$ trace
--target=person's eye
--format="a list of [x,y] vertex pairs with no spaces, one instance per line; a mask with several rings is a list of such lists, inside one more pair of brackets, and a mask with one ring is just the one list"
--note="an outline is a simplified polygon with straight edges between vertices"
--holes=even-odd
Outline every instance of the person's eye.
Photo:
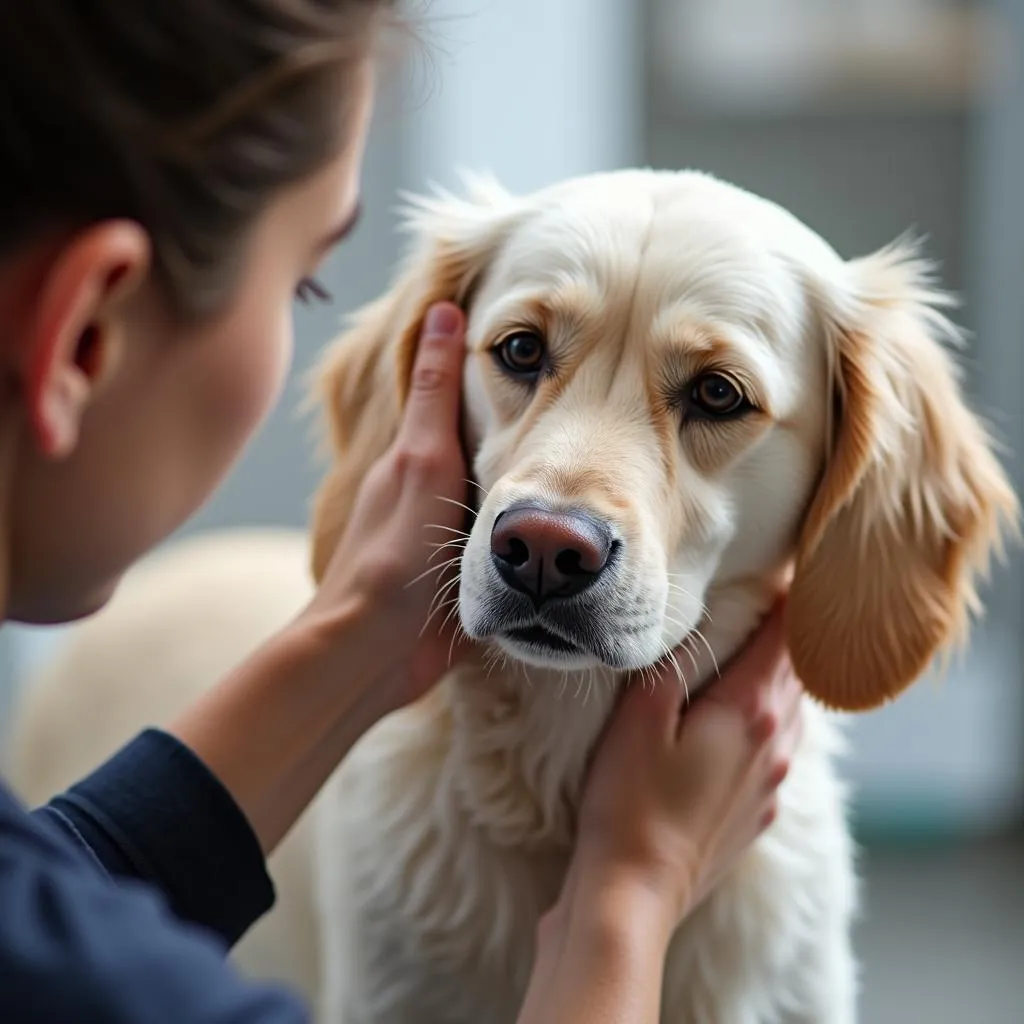
[[315,302],[328,303],[333,302],[333,296],[316,278],[308,277],[300,281],[295,292],[296,299],[307,306]]

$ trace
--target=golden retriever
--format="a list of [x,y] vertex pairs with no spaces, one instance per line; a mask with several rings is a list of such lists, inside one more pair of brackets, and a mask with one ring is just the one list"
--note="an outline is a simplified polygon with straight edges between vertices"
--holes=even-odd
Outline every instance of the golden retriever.
[[[460,583],[439,594],[438,617],[455,614],[476,648],[424,701],[386,719],[363,738],[271,862],[280,904],[235,953],[247,971],[290,981],[321,1003],[322,1024],[500,1024],[514,1020],[530,973],[536,921],[555,899],[566,867],[584,768],[624,678],[680,648],[679,678],[694,693],[746,641],[783,581],[791,583],[788,630],[795,665],[807,687],[803,744],[781,789],[778,820],[677,932],[667,957],[662,1018],[668,1024],[853,1024],[857,969],[849,935],[857,890],[842,787],[831,761],[841,742],[831,710],[865,710],[897,696],[942,652],[965,639],[979,575],[1019,510],[982,425],[965,404],[948,343],[958,339],[928,265],[907,242],[848,262],[782,208],[700,173],[626,171],[574,179],[522,198],[476,180],[465,195],[415,200],[409,221],[416,241],[390,292],[359,312],[315,375],[331,430],[333,464],[316,499],[312,563],[319,575],[346,520],[360,479],[395,434],[420,321],[432,300],[453,299],[469,314],[464,416],[477,513],[465,538],[437,533],[438,565],[456,557]],[[29,693],[15,737],[16,784],[37,799],[70,782],[143,724],[162,721],[298,609],[306,597],[305,548],[293,536],[269,542],[242,534],[177,547],[138,573],[104,613],[82,626],[63,657]],[[116,728],[81,729],[89,708],[117,709]],[[149,643],[164,651],[154,674]]]
[[426,700],[390,717],[364,737],[330,782],[315,822],[325,1024],[497,1024],[514,1021],[530,971],[537,920],[556,897],[567,864],[584,768],[625,673],[645,669],[682,644],[679,677],[693,692],[744,642],[789,574],[788,635],[795,666],[808,691],[803,745],[781,790],[778,820],[675,936],[666,963],[662,1019],[673,1024],[849,1024],[855,1019],[856,969],[849,932],[857,894],[841,786],[831,763],[839,739],[828,709],[863,710],[895,697],[964,633],[976,600],[974,584],[1018,506],[981,423],[965,404],[945,341],[958,337],[926,262],[905,241],[850,262],[780,207],[704,174],[635,170],[584,177],[516,198],[486,179],[471,182],[465,199],[447,195],[414,201],[410,221],[416,243],[389,293],[362,310],[329,352],[319,376],[334,446],[334,466],[317,497],[313,564],[320,573],[346,521],[358,482],[395,434],[419,328],[430,302],[451,299],[468,311],[464,433],[479,494],[471,530],[438,550],[461,555],[456,614],[482,655],[456,667]]

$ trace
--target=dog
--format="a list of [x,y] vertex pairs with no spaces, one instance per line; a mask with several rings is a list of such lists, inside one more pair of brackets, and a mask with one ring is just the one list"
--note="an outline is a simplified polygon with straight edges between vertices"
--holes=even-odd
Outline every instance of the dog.
[[858,894],[843,788],[833,761],[843,747],[838,713],[865,711],[897,697],[940,655],[963,643],[979,604],[975,588],[1019,511],[983,423],[966,405],[952,353],[960,336],[945,311],[952,304],[914,243],[904,238],[865,258],[846,260],[779,206],[703,173],[630,170],[572,179],[527,196],[512,196],[491,179],[470,179],[464,194],[412,197],[407,224],[415,240],[388,293],[360,310],[317,370],[318,398],[327,412],[333,463],[315,499],[313,573],[319,578],[348,518],[359,481],[395,436],[424,312],[436,300],[456,301],[468,314],[463,427],[477,493],[466,537],[438,536],[439,551],[458,558],[458,579],[438,613],[455,615],[476,651],[422,701],[385,719],[358,743],[326,788],[314,823],[325,1024],[501,1024],[515,1020],[530,974],[538,919],[555,901],[567,867],[586,764],[623,683],[682,648],[678,679],[695,694],[750,636],[782,585],[788,585],[787,632],[793,663],[806,688],[803,741],[780,792],[778,819],[673,937],[665,966],[662,1019],[667,1024],[853,1024],[858,976],[850,935]]
[[856,1019],[856,962],[849,935],[858,893],[836,756],[842,751],[841,716],[897,698],[937,656],[967,640],[969,619],[982,610],[974,589],[1004,535],[1018,535],[1019,509],[981,422],[964,403],[953,358],[958,337],[930,266],[907,240],[849,262],[778,206],[698,172],[624,171],[576,179],[518,198],[485,179],[471,180],[465,194],[412,199],[408,224],[415,241],[389,292],[357,313],[314,374],[314,399],[328,419],[330,466],[314,503],[311,554],[301,536],[229,531],[172,546],[132,573],[107,610],[74,628],[65,650],[25,691],[13,732],[12,782],[34,802],[71,783],[146,724],[163,724],[302,608],[345,526],[362,475],[395,435],[425,308],[436,299],[455,299],[469,314],[463,427],[475,485],[468,536],[437,533],[438,567],[457,556],[460,583],[441,593],[436,616],[455,615],[475,645],[428,697],[381,722],[361,740],[269,862],[279,902],[232,953],[246,973],[287,982],[320,1005],[321,1024],[513,1021],[529,979],[537,920],[556,899],[566,868],[587,761],[627,675],[641,677],[675,650],[682,683],[696,694],[751,634],[782,584],[789,587],[788,632],[794,663],[807,688],[802,746],[779,793],[777,821],[675,934],[665,967],[662,1020],[671,1024],[849,1024]]

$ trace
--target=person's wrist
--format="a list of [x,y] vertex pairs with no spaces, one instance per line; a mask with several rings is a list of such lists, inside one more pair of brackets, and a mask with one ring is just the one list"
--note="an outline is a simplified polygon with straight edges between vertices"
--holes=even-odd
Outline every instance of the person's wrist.
[[388,616],[381,614],[382,599],[364,590],[352,588],[343,597],[329,600],[319,592],[294,621],[291,628],[306,646],[327,665],[334,663],[349,675],[353,671],[364,676],[384,676],[409,657],[401,640],[389,626]]
[[408,658],[395,636],[387,637],[386,624],[367,598],[359,594],[353,594],[344,599],[327,605],[314,599],[283,632],[282,640],[292,645],[305,669],[301,674],[317,687],[334,694],[348,707],[358,702],[367,728],[376,720],[393,710],[395,688],[389,681],[402,677]]
[[582,835],[579,840],[574,860],[579,862],[578,872],[582,878],[611,879],[616,887],[633,894],[639,902],[646,892],[668,918],[673,928],[691,909],[697,894],[701,865],[695,848],[673,830],[648,829],[644,838],[631,843],[622,841],[626,838],[620,835],[610,842],[603,842],[600,837]]
[[660,867],[617,861],[600,854],[578,850],[559,899],[544,918],[538,939],[548,949],[564,946],[572,934],[584,931],[610,948],[627,946],[640,937],[648,949],[664,951],[683,913],[679,895],[679,879],[670,880]]

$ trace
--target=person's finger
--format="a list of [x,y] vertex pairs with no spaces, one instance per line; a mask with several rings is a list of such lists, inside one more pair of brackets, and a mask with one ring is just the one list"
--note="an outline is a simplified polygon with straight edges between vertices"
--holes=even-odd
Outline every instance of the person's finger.
[[425,319],[418,344],[400,436],[408,447],[420,448],[425,440],[438,437],[458,437],[462,370],[465,354],[464,315],[457,305],[441,301],[430,308]]
[[803,687],[788,661],[784,660],[774,687],[775,694],[774,699],[775,705],[784,724],[791,722],[799,716],[802,708]]
[[661,736],[672,737],[676,732],[685,692],[676,680],[656,680],[652,686],[639,679],[634,679],[627,686],[609,728],[609,732],[624,734],[632,733],[640,737]]

